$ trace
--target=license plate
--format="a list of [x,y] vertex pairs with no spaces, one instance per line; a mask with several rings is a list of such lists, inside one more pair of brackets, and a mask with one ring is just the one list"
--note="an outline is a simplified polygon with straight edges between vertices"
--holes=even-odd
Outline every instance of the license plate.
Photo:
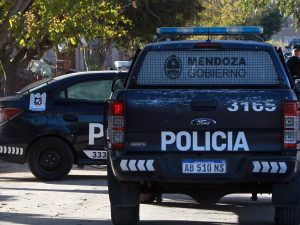
[[185,174],[225,174],[227,170],[227,164],[226,160],[183,160],[182,163],[182,173]]

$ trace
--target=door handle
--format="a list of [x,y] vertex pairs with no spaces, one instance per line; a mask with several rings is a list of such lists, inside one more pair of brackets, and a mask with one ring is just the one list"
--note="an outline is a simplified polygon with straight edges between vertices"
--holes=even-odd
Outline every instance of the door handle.
[[63,118],[65,121],[70,122],[78,122],[78,117],[73,115],[64,115]]
[[217,106],[217,102],[213,101],[205,101],[201,102],[191,102],[191,106],[192,110],[197,111],[213,111],[215,110]]

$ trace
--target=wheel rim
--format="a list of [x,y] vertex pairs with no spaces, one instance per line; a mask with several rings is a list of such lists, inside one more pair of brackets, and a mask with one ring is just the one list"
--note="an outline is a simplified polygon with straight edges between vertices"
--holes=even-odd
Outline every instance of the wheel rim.
[[62,157],[59,151],[55,149],[49,148],[50,149],[46,149],[43,151],[42,152],[39,159],[40,166],[45,170],[49,171],[53,171],[59,169],[61,165],[62,161]]

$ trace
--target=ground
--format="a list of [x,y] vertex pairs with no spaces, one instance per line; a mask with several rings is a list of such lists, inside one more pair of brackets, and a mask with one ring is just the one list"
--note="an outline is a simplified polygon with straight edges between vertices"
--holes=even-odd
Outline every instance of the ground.
[[[36,180],[28,170],[27,165],[18,165],[14,164],[0,163],[0,225],[113,225],[110,221],[110,210],[105,169],[86,168],[82,170],[74,168],[66,179],[62,181],[48,182],[41,182]],[[237,224],[246,225],[273,225],[274,209],[271,204],[271,197],[268,195],[262,195],[257,202],[252,202],[249,195],[230,195],[222,199],[218,205],[205,209],[188,197],[184,195],[164,195],[162,204],[141,205],[141,225],[233,225]]]

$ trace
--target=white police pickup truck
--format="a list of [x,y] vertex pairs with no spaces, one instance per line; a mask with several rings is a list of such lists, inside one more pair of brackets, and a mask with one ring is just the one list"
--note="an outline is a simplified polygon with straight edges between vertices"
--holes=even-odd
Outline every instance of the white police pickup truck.
[[[150,196],[156,193],[183,193],[189,195],[201,204],[216,202],[225,195],[232,193],[272,193],[272,201],[275,207],[275,223],[279,225],[298,225],[300,221],[300,201],[299,152],[297,148],[298,128],[298,113],[297,98],[293,89],[293,85],[286,68],[281,51],[266,43],[252,41],[220,40],[194,41],[168,41],[146,45],[135,60],[125,87],[115,91],[109,104],[107,146],[109,151],[108,174],[108,181],[112,220],[115,225],[133,225],[138,223],[140,196]],[[213,28],[194,27],[190,28],[158,28],[158,35],[187,35],[260,34],[263,30],[259,27],[223,27]]]

